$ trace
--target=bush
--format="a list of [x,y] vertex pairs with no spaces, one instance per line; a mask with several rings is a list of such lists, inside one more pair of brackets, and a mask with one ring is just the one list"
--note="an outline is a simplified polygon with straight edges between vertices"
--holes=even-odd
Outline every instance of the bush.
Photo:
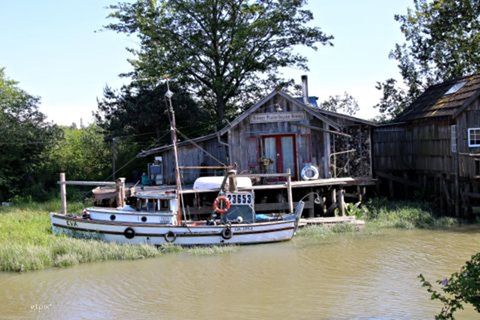
[[449,218],[445,217],[436,219],[430,204],[425,202],[403,201],[390,201],[380,198],[370,200],[367,204],[367,210],[364,218],[371,223],[378,225],[380,227],[386,227],[407,229],[418,228],[437,228],[450,227],[459,223],[455,218]]
[[435,290],[430,282],[428,282],[422,274],[418,276],[423,285],[431,295],[431,300],[439,300],[443,305],[442,309],[439,314],[435,316],[435,319],[454,319],[454,313],[458,310],[463,309],[463,305],[467,303],[472,305],[478,313],[480,310],[480,252],[472,256],[471,260],[467,261],[465,265],[461,268],[460,272],[454,273],[448,278],[436,281],[436,283],[442,286],[440,291]]

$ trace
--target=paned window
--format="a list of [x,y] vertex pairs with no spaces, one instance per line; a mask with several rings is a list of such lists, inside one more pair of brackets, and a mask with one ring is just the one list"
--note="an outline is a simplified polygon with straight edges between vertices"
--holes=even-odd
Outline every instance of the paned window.
[[468,146],[471,147],[480,147],[480,128],[469,128],[468,131]]

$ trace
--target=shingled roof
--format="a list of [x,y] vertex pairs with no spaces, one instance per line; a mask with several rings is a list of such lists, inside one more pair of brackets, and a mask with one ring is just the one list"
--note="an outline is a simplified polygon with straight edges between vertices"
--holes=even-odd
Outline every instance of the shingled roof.
[[[397,122],[405,122],[420,119],[439,117],[445,117],[454,118],[457,116],[480,95],[480,74],[468,76],[431,86],[394,120]],[[453,88],[461,87],[456,91]]]

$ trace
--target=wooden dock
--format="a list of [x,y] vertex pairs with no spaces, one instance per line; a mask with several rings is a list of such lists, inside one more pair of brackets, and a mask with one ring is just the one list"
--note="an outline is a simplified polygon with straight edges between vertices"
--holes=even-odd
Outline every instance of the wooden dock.
[[[260,212],[292,212],[295,205],[301,198],[305,203],[305,210],[304,217],[313,219],[311,223],[326,224],[351,222],[347,215],[347,200],[357,207],[363,203],[367,187],[376,184],[376,179],[369,177],[349,177],[322,179],[317,179],[309,181],[291,181],[289,174],[246,174],[238,176],[248,176],[256,180],[264,176],[273,177],[282,176],[286,181],[265,182],[261,184],[255,184],[247,189],[238,188],[239,191],[252,190],[256,192],[255,211]],[[183,187],[184,203],[187,215],[196,219],[203,215],[211,214],[213,201],[219,190],[197,190],[189,185]],[[172,192],[175,187],[170,185],[135,187],[127,184],[124,189],[128,190],[132,189],[132,194],[140,190],[145,194],[150,193],[154,194]],[[107,193],[110,191],[115,192],[115,188],[108,186],[100,190]],[[331,217],[335,220],[324,219],[320,217]]]
[[336,225],[343,224],[350,224],[355,226],[356,230],[362,229],[365,225],[365,220],[358,220],[353,216],[341,216],[339,217],[325,217],[305,218],[301,218],[299,226],[302,227],[309,226],[322,225],[326,227],[332,227]]

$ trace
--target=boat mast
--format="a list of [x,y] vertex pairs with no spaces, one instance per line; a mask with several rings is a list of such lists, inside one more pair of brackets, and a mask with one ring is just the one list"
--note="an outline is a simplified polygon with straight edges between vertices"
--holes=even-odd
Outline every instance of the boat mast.
[[173,145],[174,160],[175,166],[176,189],[177,201],[177,223],[181,225],[182,217],[182,209],[181,196],[182,192],[180,172],[179,166],[177,144],[177,139],[176,124],[175,115],[171,99],[173,95],[173,91],[170,91],[168,78],[166,82],[167,84],[167,91],[165,94],[167,108],[169,115],[171,136]]

